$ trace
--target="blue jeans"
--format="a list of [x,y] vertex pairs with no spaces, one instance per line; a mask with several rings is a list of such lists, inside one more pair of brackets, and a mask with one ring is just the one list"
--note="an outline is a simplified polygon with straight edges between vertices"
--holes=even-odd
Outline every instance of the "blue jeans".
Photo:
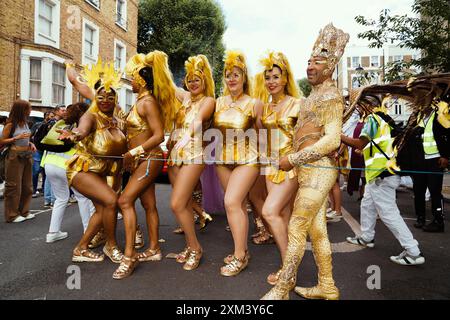
[[43,173],[43,169],[40,165],[43,153],[40,151],[36,151],[33,155],[32,177],[33,191],[33,193],[36,193],[39,179],[39,174],[42,173]]

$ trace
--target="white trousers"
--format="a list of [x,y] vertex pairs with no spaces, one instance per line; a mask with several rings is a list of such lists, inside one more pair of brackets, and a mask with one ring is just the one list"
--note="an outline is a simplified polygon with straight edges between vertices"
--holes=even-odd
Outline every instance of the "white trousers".
[[369,183],[365,187],[365,191],[364,196],[361,202],[361,236],[364,241],[368,242],[373,240],[375,236],[375,227],[378,215],[402,246],[410,255],[415,256],[419,255],[420,251],[418,247],[418,242],[414,239],[412,234],[400,214],[396,201],[396,189],[399,187],[401,179],[399,176],[391,176],[383,179],[379,178]]
[[[51,187],[56,199],[54,203],[52,213],[49,231],[51,233],[60,231],[63,217],[69,200],[70,195],[67,177],[66,174],[66,170],[50,164],[45,164],[45,170],[47,177],[50,181]],[[88,225],[91,215],[95,212],[95,208],[91,200],[90,200],[73,188],[72,189],[77,200],[84,231],[85,231]]]

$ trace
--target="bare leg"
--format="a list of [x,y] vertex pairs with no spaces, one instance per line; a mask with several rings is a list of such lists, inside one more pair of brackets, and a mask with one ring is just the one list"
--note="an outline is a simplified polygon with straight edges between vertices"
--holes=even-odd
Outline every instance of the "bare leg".
[[279,184],[275,184],[266,178],[267,188],[269,193],[263,207],[262,215],[268,224],[273,235],[280,252],[282,260],[283,261],[286,253],[288,241],[288,234],[287,236],[288,225],[285,221],[290,217],[290,213],[289,209],[292,196],[296,191],[298,187],[298,183],[296,178],[294,178]]
[[183,165],[173,177],[175,177],[171,199],[171,207],[183,229],[185,235],[187,246],[188,247],[195,251],[201,251],[201,247],[196,236],[191,202],[192,194],[204,168],[204,165],[191,164],[187,165]]
[[145,175],[147,166],[147,162],[142,162],[134,172],[133,172],[125,189],[119,198],[118,203],[122,213],[125,227],[126,245],[124,254],[128,257],[134,257],[135,253],[135,246],[134,248],[137,223],[137,219],[135,207],[135,200],[150,187],[162,168],[162,163],[153,161],[151,164],[149,172],[149,176],[139,181],[139,178]]
[[105,228],[107,237],[107,243],[110,248],[116,246],[115,233],[116,218],[117,198],[117,194],[107,185],[106,180],[91,172],[80,172],[73,178],[72,186],[83,195],[92,200],[96,208],[96,212],[92,215],[87,229],[82,238],[78,244],[78,247],[82,249],[86,249],[89,243],[102,225],[103,224]]
[[335,211],[337,215],[342,215],[341,208],[342,204],[341,197],[341,191],[339,186],[339,182],[336,182],[333,186],[332,190],[331,190],[330,194],[332,194],[333,204],[332,209]]
[[156,205],[155,186],[153,182],[144,192],[140,197],[142,206],[144,207],[146,213],[146,217],[147,227],[149,238],[149,248],[152,250],[160,250],[159,241],[159,216]]
[[235,247],[234,252],[234,256],[239,259],[243,259],[245,257],[247,249],[248,229],[248,217],[246,209],[246,200],[248,193],[255,182],[259,172],[258,168],[247,166],[237,166],[232,172],[226,188],[224,201],[227,214],[227,218],[229,223],[233,238]]

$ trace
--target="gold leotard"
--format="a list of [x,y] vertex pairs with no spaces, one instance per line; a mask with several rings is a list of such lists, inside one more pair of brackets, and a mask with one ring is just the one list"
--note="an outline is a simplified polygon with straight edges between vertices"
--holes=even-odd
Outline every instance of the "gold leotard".
[[[216,147],[216,160],[218,164],[229,165],[239,165],[258,166],[257,134],[256,130],[248,130],[255,128],[256,115],[254,109],[257,100],[251,98],[245,101],[240,105],[231,106],[226,103],[225,97],[219,97],[216,102],[216,108],[214,116],[214,127],[221,131],[223,139],[222,144]],[[235,134],[231,136],[226,132],[231,132]],[[256,134],[253,137],[252,133]]]
[[[270,158],[274,156],[279,159],[293,152],[293,144],[294,128],[297,122],[300,109],[301,100],[289,96],[288,99],[281,108],[281,110],[277,111],[270,109],[269,104],[265,104],[262,119],[263,126],[268,130],[267,141],[268,142],[267,151]],[[284,181],[286,178],[291,179],[296,176],[296,171],[293,169],[288,172],[279,170],[272,166],[269,166],[266,172],[268,179],[274,183],[278,184]]]
[[[126,118],[127,138],[128,145],[128,149],[131,149],[130,142],[133,138],[146,131],[146,130],[150,130],[148,123],[142,119],[137,110],[137,106],[134,105]],[[154,159],[163,159],[163,153],[160,145],[152,150],[146,153],[142,156],[136,160],[131,171],[133,172],[138,166],[142,162],[149,158]]]
[[[203,163],[203,134],[200,135],[194,134],[189,143],[182,148],[179,149],[171,148],[170,154],[168,160],[168,166],[180,166],[184,164],[200,163]],[[190,130],[192,130],[191,125],[197,117],[201,104],[205,97],[204,97],[197,101],[192,102],[190,98],[184,101],[181,107],[178,111],[176,115],[175,129],[172,134],[171,141],[173,146]],[[202,129],[204,131],[209,127],[209,123],[204,123]]]
[[127,150],[126,138],[121,129],[120,130],[121,121],[115,116],[111,118],[102,113],[101,111],[91,113],[96,119],[96,130],[81,141],[76,146],[76,152],[71,159],[66,162],[67,166],[67,177],[70,185],[78,172],[93,172],[103,177],[110,176],[115,176],[120,173],[122,165],[122,159],[100,158],[95,155],[106,156],[122,156]]

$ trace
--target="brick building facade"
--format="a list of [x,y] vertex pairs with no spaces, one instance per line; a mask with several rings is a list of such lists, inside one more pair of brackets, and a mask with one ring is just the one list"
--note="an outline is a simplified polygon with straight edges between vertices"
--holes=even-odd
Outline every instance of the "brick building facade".
[[[72,87],[65,75],[64,61],[69,58],[79,65],[96,62],[99,56],[104,61],[115,61],[116,67],[123,70],[127,60],[137,52],[138,0],[2,0],[0,6],[0,110],[9,110],[14,100],[20,98],[30,101],[36,110],[46,110],[60,104],[67,105],[80,99]],[[119,97],[121,106],[128,108],[133,101],[130,83],[125,78]]]

